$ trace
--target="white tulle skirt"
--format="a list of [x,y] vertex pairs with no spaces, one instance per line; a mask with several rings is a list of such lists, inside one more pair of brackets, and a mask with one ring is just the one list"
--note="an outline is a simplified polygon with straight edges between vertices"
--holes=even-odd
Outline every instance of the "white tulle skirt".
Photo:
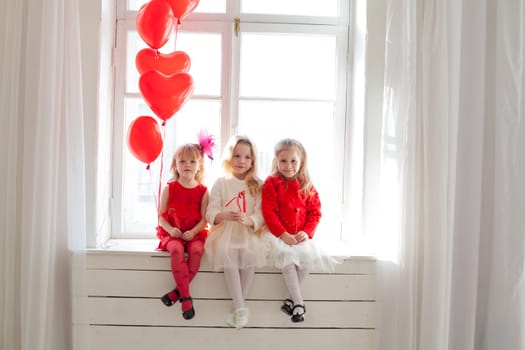
[[290,246],[280,239],[266,231],[264,238],[271,247],[268,258],[270,265],[280,269],[290,264],[294,264],[299,267],[310,271],[333,272],[338,264],[342,263],[346,257],[339,255],[335,256],[323,248],[315,238],[306,240],[296,245]]
[[211,229],[204,246],[205,256],[208,263],[217,271],[226,268],[237,268],[241,269],[249,267],[263,267],[268,265],[268,252],[270,248],[268,241],[264,239],[262,234],[255,233],[252,229],[238,223],[226,221]]

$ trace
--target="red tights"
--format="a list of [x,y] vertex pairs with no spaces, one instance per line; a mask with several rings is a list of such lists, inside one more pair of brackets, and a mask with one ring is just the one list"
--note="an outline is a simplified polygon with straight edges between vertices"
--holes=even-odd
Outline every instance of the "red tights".
[[[166,245],[166,249],[169,253],[171,257],[171,266],[172,274],[181,297],[190,297],[189,284],[195,276],[199,269],[201,260],[203,253],[203,247],[204,243],[202,240],[198,239],[190,241],[185,241],[178,239],[171,239]],[[187,261],[185,258],[185,250],[187,253]]]

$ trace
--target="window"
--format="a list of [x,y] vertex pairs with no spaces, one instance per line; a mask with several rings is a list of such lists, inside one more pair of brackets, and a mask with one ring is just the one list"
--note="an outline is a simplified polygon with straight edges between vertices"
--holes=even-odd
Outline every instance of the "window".
[[223,146],[229,137],[236,134],[246,134],[254,140],[258,149],[259,175],[263,180],[270,172],[274,144],[281,138],[292,137],[302,141],[308,153],[309,169],[313,182],[320,194],[323,207],[323,217],[319,230],[324,230],[323,236],[336,239],[347,238],[343,224],[345,215],[343,194],[347,192],[348,165],[344,150],[347,142],[349,122],[347,100],[349,93],[347,83],[349,31],[348,26],[350,8],[347,1],[329,0],[322,1],[306,0],[202,0],[191,15],[183,19],[168,43],[158,50],[164,54],[182,50],[190,56],[191,66],[189,73],[194,79],[195,90],[190,100],[165,123],[163,156],[152,163],[149,170],[129,152],[126,146],[127,129],[132,120],[142,115],[156,116],[145,103],[138,89],[139,75],[135,66],[135,57],[138,51],[147,47],[136,31],[136,12],[147,1],[135,0],[118,0],[115,57],[115,95],[114,100],[112,234],[112,238],[154,238],[157,219],[156,202],[160,188],[159,181],[163,184],[170,177],[169,168],[175,148],[184,142],[195,142],[199,130],[205,129],[215,136],[217,145],[215,161],[207,163],[207,185],[211,187],[216,177],[222,174],[220,155]]

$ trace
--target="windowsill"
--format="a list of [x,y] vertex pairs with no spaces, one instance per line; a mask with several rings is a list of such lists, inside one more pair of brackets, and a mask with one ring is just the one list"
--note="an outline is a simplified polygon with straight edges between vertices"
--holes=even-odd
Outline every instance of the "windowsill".
[[[107,253],[109,252],[113,253],[138,254],[145,254],[150,255],[163,256],[167,254],[166,252],[156,250],[158,243],[158,239],[109,239],[104,246],[97,248],[91,248],[87,250],[94,253],[101,252]],[[352,254],[348,259],[376,260],[375,256],[367,255],[356,255]]]
[[160,255],[164,255],[168,253],[156,250],[158,243],[158,239],[109,239],[103,246],[96,248],[91,248],[87,250],[90,252],[95,252],[128,253],[147,254]]

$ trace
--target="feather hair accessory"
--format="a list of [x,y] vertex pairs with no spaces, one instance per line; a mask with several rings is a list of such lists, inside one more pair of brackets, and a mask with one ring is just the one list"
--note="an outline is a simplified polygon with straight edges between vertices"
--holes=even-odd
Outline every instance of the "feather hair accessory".
[[198,142],[201,147],[202,152],[210,159],[213,160],[213,152],[215,145],[215,141],[213,135],[209,134],[206,130],[201,130],[198,135]]

